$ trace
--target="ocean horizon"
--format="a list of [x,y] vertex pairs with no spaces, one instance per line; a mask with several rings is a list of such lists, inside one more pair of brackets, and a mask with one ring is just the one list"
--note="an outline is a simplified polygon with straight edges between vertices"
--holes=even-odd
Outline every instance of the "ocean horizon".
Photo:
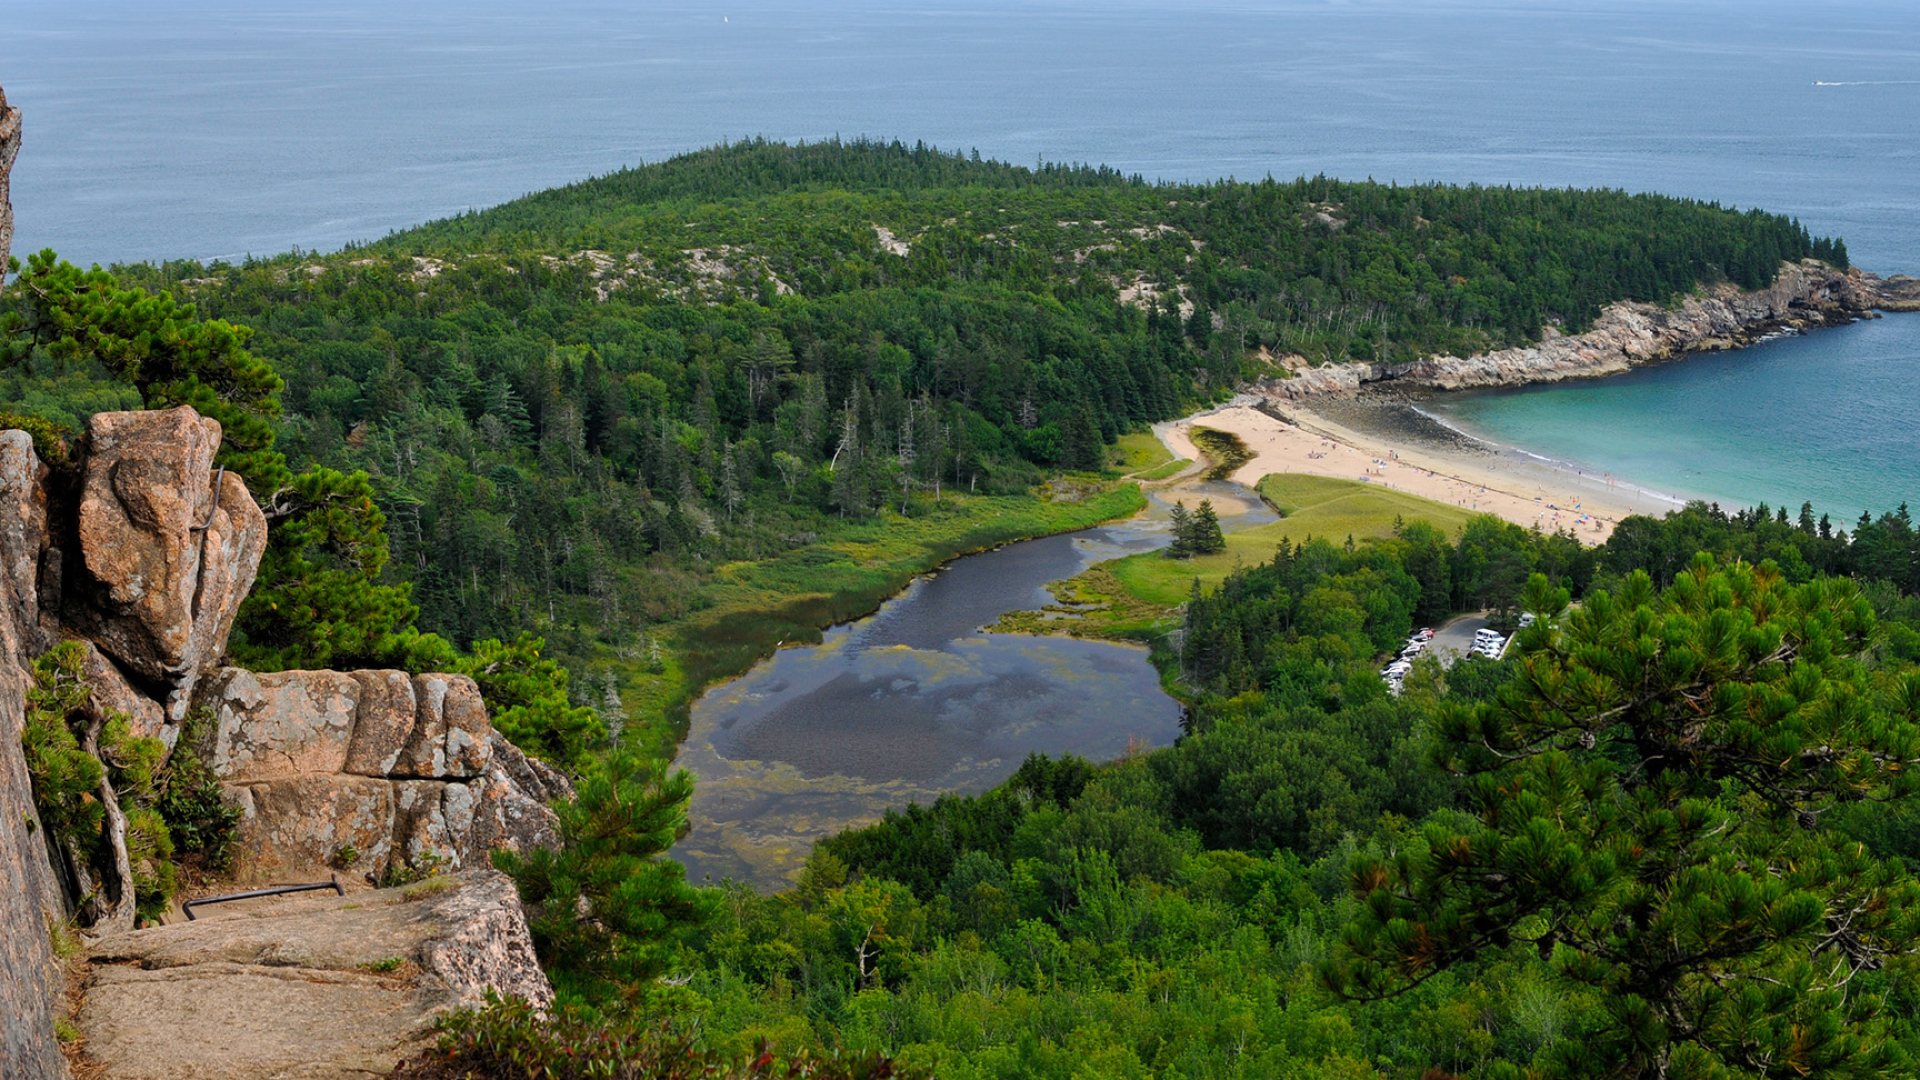
[[[1884,273],[1920,271],[1920,18],[1880,4],[1531,2],[1202,3],[1174,11],[1143,4],[944,2],[809,4],[760,0],[728,5],[559,2],[287,3],[15,0],[0,45],[0,83],[25,116],[25,144],[14,178],[18,254],[50,247],[80,264],[182,259],[234,261],[298,248],[325,251],[549,187],[733,139],[901,138],[1021,163],[1086,162],[1171,181],[1325,174],[1351,179],[1617,188],[1672,194],[1792,214],[1816,234],[1844,237],[1856,265]],[[1452,420],[1493,440],[1633,478],[1648,487],[1740,502],[1821,497],[1881,509],[1920,482],[1920,407],[1898,404],[1920,358],[1920,319],[1892,318],[1614,381],[1446,399]],[[1834,442],[1866,422],[1872,439]]]

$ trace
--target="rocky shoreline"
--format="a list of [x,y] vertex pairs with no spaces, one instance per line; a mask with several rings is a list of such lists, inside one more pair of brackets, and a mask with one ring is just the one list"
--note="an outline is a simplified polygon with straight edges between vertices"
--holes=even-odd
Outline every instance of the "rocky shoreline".
[[1727,285],[1689,296],[1674,308],[1620,301],[1605,309],[1588,332],[1566,336],[1549,327],[1541,343],[1467,357],[1439,356],[1402,364],[1336,364],[1293,371],[1288,378],[1263,378],[1247,389],[1275,404],[1344,397],[1386,389],[1428,391],[1515,386],[1605,376],[1699,352],[1723,351],[1752,344],[1774,334],[1849,323],[1887,311],[1920,311],[1920,279],[1902,276],[1884,278],[1856,269],[1842,271],[1812,260],[1786,266],[1770,287],[1746,292]]

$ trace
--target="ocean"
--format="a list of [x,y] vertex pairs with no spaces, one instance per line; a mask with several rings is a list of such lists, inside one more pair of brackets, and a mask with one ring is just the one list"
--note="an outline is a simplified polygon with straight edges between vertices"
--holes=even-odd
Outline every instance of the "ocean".
[[[18,252],[51,247],[79,263],[220,258],[334,247],[521,194],[734,138],[900,137],[1019,162],[1086,161],[1167,180],[1326,174],[1349,178],[1613,187],[1683,195],[1795,214],[1815,233],[1844,237],[1856,264],[1881,272],[1920,272],[1920,4],[1882,2],[1405,0],[1151,5],[1125,0],[678,3],[304,0],[7,0],[0,12],[0,84],[25,114],[25,143],[14,181]],[[1441,411],[1484,437],[1670,491],[1735,502],[1812,500],[1842,517],[1920,492],[1919,316],[1896,317],[1582,386],[1445,399]]]

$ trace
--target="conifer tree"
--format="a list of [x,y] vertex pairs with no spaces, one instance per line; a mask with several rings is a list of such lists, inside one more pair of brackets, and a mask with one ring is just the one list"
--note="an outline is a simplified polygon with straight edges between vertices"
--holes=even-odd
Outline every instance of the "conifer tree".
[[[1910,1074],[1891,1042],[1884,1012],[1892,972],[1920,955],[1920,886],[1905,870],[1824,826],[1823,814],[1841,803],[1906,799],[1917,786],[1909,766],[1920,753],[1920,675],[1876,684],[1859,658],[1875,633],[1875,615],[1849,581],[1824,579],[1794,588],[1769,564],[1720,569],[1704,554],[1662,594],[1638,571],[1613,595],[1598,591],[1577,610],[1539,574],[1530,580],[1525,605],[1537,622],[1521,634],[1519,673],[1491,702],[1443,707],[1436,720],[1441,764],[1467,778],[1471,815],[1431,822],[1417,844],[1354,860],[1349,882],[1362,907],[1322,977],[1355,999],[1395,995],[1480,954],[1525,944],[1550,961],[1556,977],[1595,1004],[1580,1033],[1554,1046],[1545,1075],[1572,1077],[1888,1077]],[[1519,1068],[1503,1064],[1488,1075],[1518,1078]]]
[[1167,558],[1187,558],[1195,553],[1192,547],[1192,517],[1185,507],[1183,501],[1178,501],[1170,511],[1172,543],[1164,550]]
[[1190,536],[1189,545],[1194,554],[1209,554],[1225,550],[1226,544],[1216,513],[1209,499],[1203,499],[1189,521]]
[[216,462],[242,475],[258,497],[270,494],[286,483],[290,475],[280,454],[274,452],[272,420],[279,415],[282,381],[269,364],[245,349],[253,331],[221,320],[200,320],[193,305],[178,305],[169,294],[122,287],[110,273],[96,268],[84,272],[48,250],[32,256],[13,289],[18,307],[0,320],[0,367],[23,365],[38,351],[58,363],[96,363],[112,377],[137,389],[147,409],[161,409],[187,405],[222,424],[223,440]]
[[1073,407],[1062,426],[1062,463],[1066,468],[1085,471],[1098,470],[1101,466],[1104,441],[1090,405],[1083,401]]
[[514,878],[522,901],[530,906],[529,924],[544,962],[564,990],[602,1001],[610,991],[631,1004],[642,1002],[667,970],[682,937],[713,914],[719,892],[698,890],[686,882],[681,864],[662,857],[688,830],[687,809],[694,785],[691,774],[627,750],[616,750],[580,782],[575,800],[555,805],[562,848],[495,852],[494,865]]

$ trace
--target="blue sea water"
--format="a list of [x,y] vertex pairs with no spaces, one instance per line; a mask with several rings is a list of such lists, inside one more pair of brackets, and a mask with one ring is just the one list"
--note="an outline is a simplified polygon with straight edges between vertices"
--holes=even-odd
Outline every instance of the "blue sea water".
[[[1884,272],[1920,272],[1920,4],[1881,0],[1386,0],[1160,3],[1131,0],[724,0],[702,3],[595,0],[147,0],[0,1],[0,84],[25,112],[26,142],[14,182],[19,251],[51,246],[78,262],[240,257],[300,247],[326,249],[460,210],[735,137],[899,136],[1016,161],[1087,160],[1166,180],[1325,173],[1350,178],[1622,187],[1791,212],[1817,233],[1844,236],[1858,265]],[[1920,316],[1904,316],[1579,387],[1455,399],[1457,420],[1493,438],[1660,487],[1737,502],[1810,498],[1839,510],[1882,506],[1920,490],[1920,402],[1907,387],[1920,355]]]
[[1914,386],[1920,381],[1919,315],[1903,315],[1782,339],[1731,352],[1701,355],[1603,380],[1436,397],[1422,407],[1452,426],[1506,446],[1524,449],[1589,473],[1608,473],[1673,498],[1712,500],[1732,509],[1763,502],[1795,512],[1806,501],[1847,530],[1862,511],[1882,512],[1910,499],[1920,505],[1920,443]]

